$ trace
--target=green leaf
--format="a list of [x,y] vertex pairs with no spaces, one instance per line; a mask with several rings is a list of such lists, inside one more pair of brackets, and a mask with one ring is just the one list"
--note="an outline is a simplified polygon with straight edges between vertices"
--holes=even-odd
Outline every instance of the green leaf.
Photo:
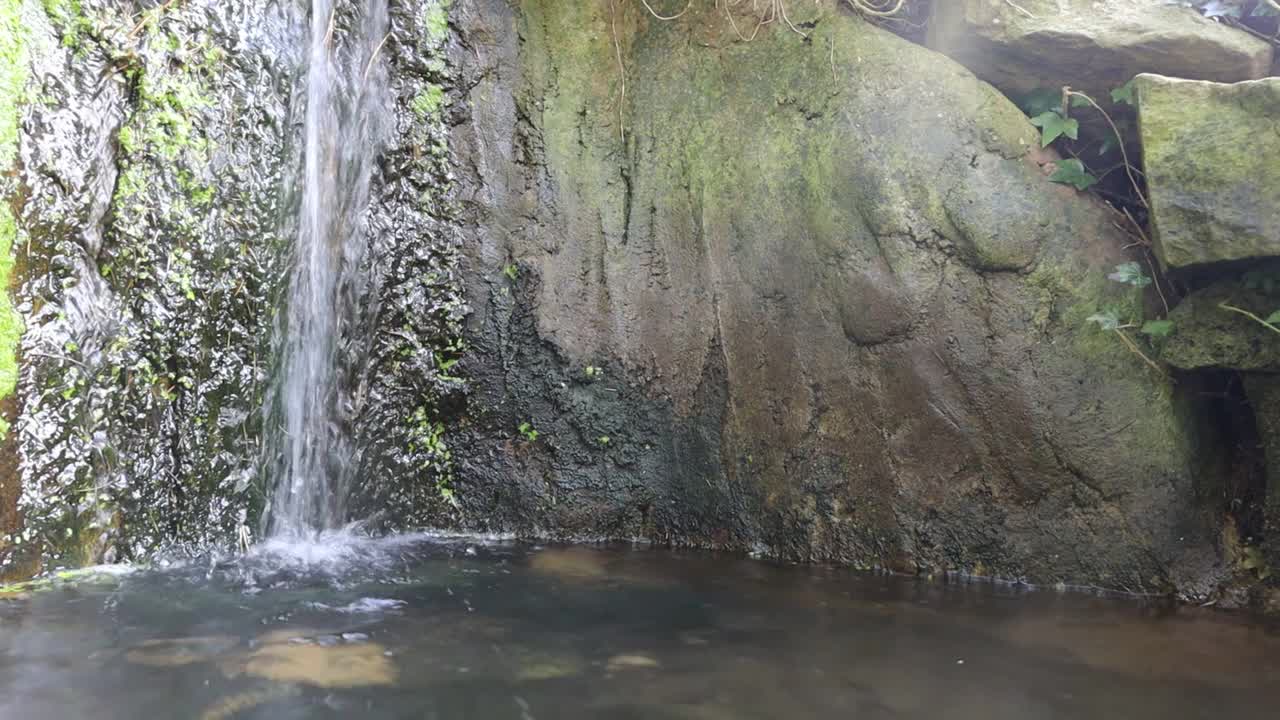
[[1172,321],[1168,320],[1158,320],[1156,321],[1149,321],[1145,323],[1140,330],[1141,333],[1155,337],[1167,337],[1172,331],[1174,326]]
[[1122,104],[1135,105],[1133,79],[1119,87],[1112,90],[1110,94],[1113,102],[1117,104]]
[[1056,111],[1048,111],[1031,119],[1031,123],[1042,129],[1042,147],[1046,147],[1058,138],[1064,135],[1071,139],[1078,139],[1079,124],[1077,120],[1064,117]]
[[1055,172],[1049,177],[1050,181],[1074,186],[1078,190],[1083,191],[1098,182],[1097,178],[1088,173],[1081,161],[1077,159],[1068,159],[1057,162]]
[[1104,331],[1116,330],[1120,327],[1121,323],[1118,313],[1114,308],[1109,308],[1086,318],[1086,322],[1097,324]]
[[1060,90],[1045,88],[1037,88],[1026,95],[1018,105],[1030,116],[1034,117],[1061,107],[1062,95]]
[[1280,309],[1272,313],[1266,318],[1265,322],[1269,324],[1276,325],[1280,325]]
[[1115,271],[1107,276],[1110,280],[1121,283],[1128,284],[1141,288],[1152,284],[1152,279],[1144,273],[1141,266],[1135,261],[1131,261],[1115,266]]
[[533,428],[530,422],[521,422],[517,429],[519,433],[529,442],[535,442],[539,436],[539,432]]
[[1092,107],[1092,103],[1082,95],[1076,94],[1070,95],[1070,107],[1077,108],[1085,108]]

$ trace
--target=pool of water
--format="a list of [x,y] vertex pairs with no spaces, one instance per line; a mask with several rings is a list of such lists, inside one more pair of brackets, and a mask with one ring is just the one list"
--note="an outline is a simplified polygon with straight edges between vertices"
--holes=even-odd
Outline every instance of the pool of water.
[[100,719],[365,718],[562,720],[578,718],[711,720],[777,718],[1035,720],[1053,718],[1275,718],[1280,711],[1280,637],[1265,627],[1206,610],[1161,608],[1133,600],[861,574],[839,569],[787,566],[711,554],[624,548],[544,546],[463,538],[414,537],[380,541],[334,540],[314,545],[272,545],[235,560],[82,577],[0,600],[0,719]]

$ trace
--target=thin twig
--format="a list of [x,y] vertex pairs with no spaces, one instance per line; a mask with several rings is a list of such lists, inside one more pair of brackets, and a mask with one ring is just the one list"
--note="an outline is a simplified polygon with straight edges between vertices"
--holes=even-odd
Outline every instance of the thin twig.
[[1123,213],[1133,226],[1141,238],[1144,244],[1148,247],[1152,247],[1152,242],[1141,225],[1136,220],[1128,208],[1123,208]]
[[641,1],[651,14],[656,18],[660,20],[673,20],[685,15],[692,6],[692,0],[689,1],[684,10],[675,15],[669,16],[663,16],[659,14],[649,5],[648,0],[641,0]]
[[625,146],[625,134],[624,111],[626,92],[626,70],[621,51],[616,26],[616,8],[614,0],[610,0],[611,16],[611,29],[619,71],[621,86],[621,93],[618,106],[618,117],[620,137]]
[[737,26],[732,13],[729,7],[729,3],[727,0],[724,4],[724,10],[731,26],[735,33],[742,42],[749,42],[754,39],[755,35],[750,38],[745,37],[741,32]]
[[1008,5],[1028,18],[1033,19],[1038,19],[1036,15],[1033,14],[1011,0],[1004,0]]
[[74,364],[82,368],[88,373],[92,374],[92,369],[84,363],[75,359],[64,355],[43,353],[34,351],[27,351],[22,354],[27,357],[37,357],[61,361]]
[[879,9],[879,6],[874,6],[865,0],[847,0],[850,6],[856,10],[864,14],[877,17],[892,17],[897,15],[903,7],[905,0],[896,0],[895,4],[890,8],[886,9]]
[[362,84],[366,83],[370,72],[375,63],[380,52],[391,36],[391,32],[388,32],[376,47],[372,53],[363,75],[362,80]]
[[1126,173],[1143,207],[1150,207],[1147,200],[1133,173],[1133,167],[1128,155],[1122,135],[1117,126],[1108,113],[1089,95],[1073,90],[1069,87],[1063,87],[1063,100],[1064,112],[1069,103],[1069,98],[1073,96],[1081,97],[1101,113],[1117,137],[1117,145],[1120,149],[1125,166]]
[[1263,319],[1259,316],[1247,310],[1224,303],[1219,304],[1220,308],[1241,314],[1248,317],[1276,333],[1280,334],[1280,329],[1271,323]]
[[1149,250],[1144,248],[1142,254],[1147,263],[1152,275],[1153,283],[1164,308],[1164,313],[1166,317],[1169,315],[1170,307],[1161,287],[1159,276],[1151,259]]
[[335,6],[331,11],[331,13],[327,27],[323,43],[326,47],[331,46],[333,36],[335,31],[336,15],[337,7]]
[[1165,311],[1166,318],[1171,310],[1160,284],[1160,274],[1156,270],[1155,266],[1150,257],[1150,250],[1153,246],[1151,240],[1142,227],[1136,220],[1128,208],[1123,208],[1123,213],[1140,237],[1143,248],[1143,256],[1151,271],[1154,284]]
[[154,10],[144,12],[143,17],[127,36],[127,40],[132,40],[150,20],[149,14],[153,17],[158,19],[162,14],[178,0],[168,0]]
[[783,0],[774,0],[775,4],[778,9],[781,16],[784,21],[791,29],[802,37],[808,40],[808,35],[807,35],[796,27],[790,20],[786,13],[786,9]]
[[1162,375],[1166,374],[1163,368],[1144,353],[1124,332],[1122,328],[1115,328],[1114,330],[1128,348],[1131,351],[1137,355],[1149,366]]

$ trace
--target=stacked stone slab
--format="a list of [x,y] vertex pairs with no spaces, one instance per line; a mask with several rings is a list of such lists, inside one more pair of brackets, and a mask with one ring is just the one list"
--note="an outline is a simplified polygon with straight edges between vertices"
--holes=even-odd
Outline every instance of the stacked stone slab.
[[[1020,98],[1038,89],[1072,88],[1090,94],[1123,125],[1134,117],[1132,108],[1113,104],[1110,91],[1133,80],[1137,129],[1123,132],[1145,175],[1153,249],[1166,271],[1194,290],[1171,310],[1172,334],[1154,343],[1160,360],[1181,371],[1234,370],[1244,373],[1244,384],[1264,444],[1268,469],[1267,536],[1280,536],[1280,331],[1263,321],[1280,308],[1280,263],[1269,260],[1280,257],[1280,76],[1280,58],[1266,40],[1205,17],[1188,3],[1145,0],[955,0],[934,3],[928,38],[929,46],[952,57],[1011,97]],[[1267,552],[1272,566],[1280,564],[1280,542]],[[1083,124],[1100,115],[1091,110],[1078,114]]]
[[[1280,77],[1226,84],[1142,74],[1135,83],[1155,250],[1167,269],[1222,274],[1225,278],[1191,294],[1173,311],[1174,331],[1161,352],[1164,361],[1183,369],[1214,367],[1243,371],[1245,392],[1252,406],[1265,451],[1268,474],[1265,512],[1268,539],[1280,534],[1280,374],[1280,332],[1263,321],[1280,308],[1280,266],[1269,259],[1280,257]],[[1280,561],[1280,544],[1272,539],[1266,552],[1272,565]]]

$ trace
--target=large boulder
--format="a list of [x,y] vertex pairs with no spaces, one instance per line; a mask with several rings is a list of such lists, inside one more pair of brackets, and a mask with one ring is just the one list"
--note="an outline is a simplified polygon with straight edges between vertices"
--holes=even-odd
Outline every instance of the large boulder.
[[1143,74],[1135,82],[1139,111],[1139,124],[1156,251],[1169,268],[1243,259],[1280,256],[1280,120],[1280,78],[1228,84],[1186,80]]
[[1268,75],[1274,51],[1266,41],[1205,18],[1192,8],[1162,0],[947,0],[934,2],[928,37],[929,46],[952,57],[1010,96],[1018,97],[1038,88],[1070,86],[1086,92],[1103,103],[1110,103],[1109,90],[1122,85],[1139,73],[1152,72],[1173,76],[1227,82],[1260,78]]
[[[468,229],[471,374],[476,388],[456,486],[465,517],[474,527],[585,536],[639,537],[759,551],[785,557],[909,569],[936,568],[1139,590],[1206,590],[1215,578],[1217,520],[1196,498],[1214,498],[1215,475],[1201,472],[1187,412],[1166,377],[1149,369],[1115,335],[1092,328],[1085,319],[1107,305],[1139,313],[1137,291],[1105,280],[1129,241],[1107,207],[1048,180],[1034,129],[1010,101],[958,65],[832,8],[792,18],[809,40],[776,23],[743,43],[722,11],[698,3],[676,21],[660,22],[629,4],[483,0],[465,14],[459,53],[469,91],[453,120]],[[746,2],[736,9],[738,31],[753,27]]]

